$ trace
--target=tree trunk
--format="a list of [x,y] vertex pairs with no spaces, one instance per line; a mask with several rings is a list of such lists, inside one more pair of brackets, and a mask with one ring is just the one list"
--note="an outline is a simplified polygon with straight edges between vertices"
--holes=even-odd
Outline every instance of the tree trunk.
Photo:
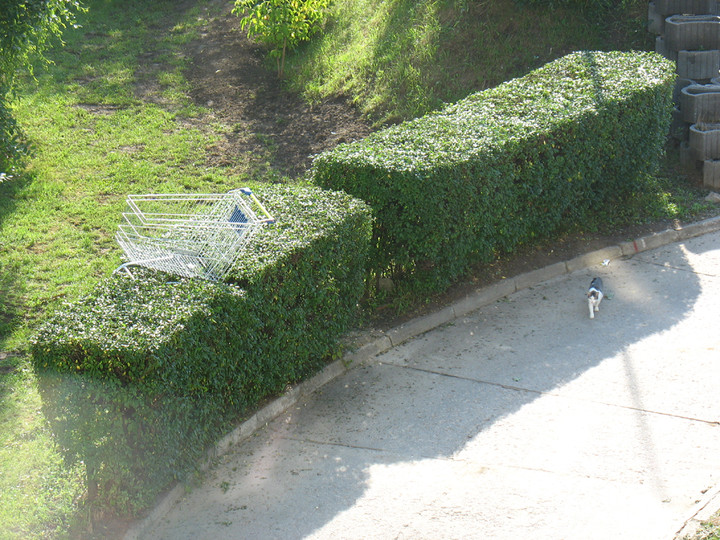
[[287,39],[284,39],[283,45],[280,62],[279,63],[279,69],[278,74],[280,79],[284,78],[284,68],[286,51]]

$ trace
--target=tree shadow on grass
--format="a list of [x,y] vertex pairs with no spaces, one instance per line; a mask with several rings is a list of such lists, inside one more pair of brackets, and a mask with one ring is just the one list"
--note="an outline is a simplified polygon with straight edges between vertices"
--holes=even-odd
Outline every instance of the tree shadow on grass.
[[16,210],[18,198],[21,192],[31,181],[31,177],[27,175],[22,175],[10,180],[0,183],[0,351],[2,351],[5,341],[20,323],[23,311],[23,298],[25,286],[23,280],[24,272],[20,263],[12,257],[12,252],[17,249],[17,246],[10,245],[7,239],[8,235],[4,234],[8,219]]

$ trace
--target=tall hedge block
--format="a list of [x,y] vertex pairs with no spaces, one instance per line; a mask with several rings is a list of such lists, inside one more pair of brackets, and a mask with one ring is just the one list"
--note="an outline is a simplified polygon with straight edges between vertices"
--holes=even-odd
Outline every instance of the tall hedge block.
[[376,216],[370,266],[374,274],[400,276],[429,289],[441,289],[467,269],[472,262],[487,260],[534,238],[550,236],[570,220],[579,221],[592,207],[631,192],[640,176],[656,167],[670,123],[674,64],[654,53],[632,52],[575,52],[519,78],[470,96],[435,113],[380,131],[359,142],[341,145],[315,158],[311,172],[313,181],[322,187],[343,190],[371,204]]
[[132,514],[148,505],[159,490],[194,467],[205,448],[224,432],[237,416],[257,405],[261,400],[312,374],[340,353],[339,339],[352,323],[363,288],[371,226],[370,210],[365,204],[345,194],[315,188],[269,187],[255,191],[277,222],[264,228],[251,240],[232,275],[232,283],[218,283],[174,277],[150,271],[137,271],[137,280],[118,274],[102,282],[93,293],[57,312],[41,329],[31,348],[45,410],[61,449],[68,460],[82,460],[87,467],[89,491],[99,507]]

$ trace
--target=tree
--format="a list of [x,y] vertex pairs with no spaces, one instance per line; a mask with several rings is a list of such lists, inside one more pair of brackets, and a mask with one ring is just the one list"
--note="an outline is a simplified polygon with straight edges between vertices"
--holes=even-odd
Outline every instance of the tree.
[[277,57],[279,78],[283,78],[286,52],[288,48],[293,49],[301,42],[309,39],[319,28],[325,17],[330,0],[235,0],[234,14],[242,17],[240,22],[241,28],[247,30],[249,36],[256,38],[261,42],[272,47],[271,55]]
[[31,69],[31,60],[41,54],[49,44],[53,37],[59,37],[67,25],[74,22],[76,13],[84,9],[77,0],[0,0],[0,182],[4,178],[6,173],[22,152],[21,132],[10,112],[8,106],[13,94],[14,81],[18,70],[22,68]]

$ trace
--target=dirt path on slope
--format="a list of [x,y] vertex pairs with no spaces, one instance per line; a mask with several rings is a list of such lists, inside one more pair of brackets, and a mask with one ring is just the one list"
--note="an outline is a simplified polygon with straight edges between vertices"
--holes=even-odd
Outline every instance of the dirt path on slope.
[[201,33],[201,38],[190,43],[186,52],[191,59],[191,68],[184,73],[192,87],[191,94],[196,103],[211,110],[211,116],[203,121],[217,122],[230,127],[219,142],[210,150],[210,165],[231,166],[245,158],[256,164],[267,163],[277,174],[295,178],[303,175],[310,166],[312,156],[337,145],[366,137],[371,131],[370,124],[345,100],[340,98],[310,105],[300,96],[286,90],[274,71],[268,69],[265,61],[266,51],[250,41],[239,27],[239,18],[231,14],[228,6],[221,15],[211,18]]

